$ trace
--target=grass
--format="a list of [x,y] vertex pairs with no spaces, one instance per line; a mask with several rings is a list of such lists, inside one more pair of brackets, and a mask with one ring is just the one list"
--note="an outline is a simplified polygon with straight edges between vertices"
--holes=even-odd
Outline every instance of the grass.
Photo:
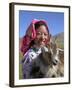
[[60,41],[56,41],[57,47],[63,49],[64,49],[64,42]]
[[22,66],[21,61],[23,58],[23,56],[21,52],[19,52],[19,79],[22,79],[23,78],[22,71]]
[[64,44],[62,43],[58,44],[57,43],[57,47],[63,49],[64,49]]

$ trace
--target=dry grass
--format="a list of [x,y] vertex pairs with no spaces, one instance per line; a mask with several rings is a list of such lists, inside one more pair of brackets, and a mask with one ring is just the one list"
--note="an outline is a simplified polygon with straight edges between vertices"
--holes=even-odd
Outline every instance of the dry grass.
[[21,52],[19,52],[19,79],[22,79],[23,78],[22,71],[22,66],[21,61],[23,58],[23,56]]

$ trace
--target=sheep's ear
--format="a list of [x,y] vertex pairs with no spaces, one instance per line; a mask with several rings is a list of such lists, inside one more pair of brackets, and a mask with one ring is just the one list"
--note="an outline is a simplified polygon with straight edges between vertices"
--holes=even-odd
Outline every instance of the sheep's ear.
[[45,50],[42,46],[41,50],[42,52],[42,56],[45,57]]
[[45,57],[45,52],[48,52],[47,48],[43,47],[41,49],[43,57]]
[[50,42],[50,46],[51,48],[56,45],[55,41],[51,40]]
[[43,53],[48,52],[48,48],[47,47],[42,47],[41,49],[42,53],[45,52]]
[[64,50],[59,50],[59,57],[60,61],[64,63]]
[[44,47],[41,48],[42,53],[46,52],[45,51]]
[[56,50],[57,48],[56,43],[52,42],[50,42],[50,50],[52,54],[56,54]]

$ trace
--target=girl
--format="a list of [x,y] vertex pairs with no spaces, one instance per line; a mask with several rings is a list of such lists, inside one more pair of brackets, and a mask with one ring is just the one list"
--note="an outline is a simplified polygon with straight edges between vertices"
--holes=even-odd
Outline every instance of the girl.
[[32,66],[32,60],[36,58],[41,52],[41,48],[44,47],[45,47],[45,45],[49,43],[50,39],[50,35],[48,27],[45,21],[43,20],[35,20],[37,19],[33,20],[29,27],[28,28],[28,29],[25,36],[24,36],[21,50],[23,52],[24,58],[22,62],[23,77],[24,79],[28,79],[31,78],[30,74]]

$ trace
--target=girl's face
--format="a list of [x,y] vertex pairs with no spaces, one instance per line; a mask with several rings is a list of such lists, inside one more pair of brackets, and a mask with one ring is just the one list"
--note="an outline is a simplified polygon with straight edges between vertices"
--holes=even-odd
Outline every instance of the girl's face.
[[36,31],[37,37],[36,35],[35,44],[40,47],[42,46],[45,46],[45,43],[48,38],[48,32],[45,26],[43,25],[41,25]]

